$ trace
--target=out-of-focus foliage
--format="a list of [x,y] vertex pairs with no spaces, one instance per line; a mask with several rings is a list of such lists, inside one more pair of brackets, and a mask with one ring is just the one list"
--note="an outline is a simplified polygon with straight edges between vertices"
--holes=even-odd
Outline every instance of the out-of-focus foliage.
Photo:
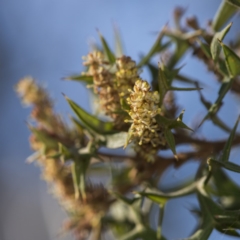
[[[186,25],[180,24],[185,11],[179,7],[174,13],[175,28],[163,27],[153,45],[138,63],[122,53],[119,34],[115,33],[119,52],[115,54],[99,31],[101,45],[100,49],[93,49],[87,56],[83,57],[85,69],[81,74],[66,77],[66,79],[80,82],[89,88],[96,101],[99,111],[107,117],[102,118],[86,111],[69,97],[65,97],[75,115],[72,119],[72,127],[65,124],[60,116],[53,111],[53,103],[44,88],[40,86],[30,77],[21,80],[15,88],[24,104],[33,106],[31,117],[35,122],[29,126],[32,133],[30,140],[31,147],[36,151],[28,160],[39,164],[42,170],[43,177],[50,185],[54,194],[69,215],[69,219],[63,228],[74,231],[76,239],[100,239],[104,231],[111,231],[115,238],[123,240],[138,239],[166,239],[162,234],[162,224],[164,217],[169,212],[164,211],[167,202],[174,198],[194,194],[199,202],[199,223],[193,234],[185,239],[208,239],[214,229],[229,235],[239,237],[240,221],[240,188],[226,174],[224,169],[239,173],[240,166],[229,160],[231,147],[240,143],[240,138],[237,132],[238,118],[234,127],[227,126],[223,120],[219,118],[218,113],[228,92],[240,94],[239,79],[240,72],[239,41],[230,46],[223,40],[231,29],[232,23],[228,23],[229,18],[238,11],[240,4],[239,0],[225,0],[221,4],[211,24],[204,29],[200,27],[196,17],[186,19]],[[201,120],[201,126],[207,119],[230,135],[226,140],[213,141],[203,140],[191,134],[193,130],[186,125],[183,120],[184,111],[179,112],[179,107],[174,97],[174,91],[196,91],[199,96],[199,101],[206,109],[206,115]],[[181,74],[181,68],[177,68],[185,53],[189,51],[214,74],[219,83],[217,99],[212,103],[204,98],[200,82]],[[180,166],[193,159],[199,161],[199,169],[196,174],[195,180],[190,183],[181,185],[173,191],[164,192],[157,187],[164,171],[173,165]],[[91,172],[106,174],[110,180],[108,184],[93,184],[89,176]],[[158,228],[154,229],[150,228],[150,216],[154,202],[159,206]],[[141,79],[141,72],[144,67],[149,68],[152,78],[148,81]],[[182,153],[176,151],[176,146],[184,145],[193,147],[191,151]],[[122,156],[119,151],[108,153],[102,151],[103,147],[110,149],[122,148]],[[173,154],[170,158],[163,157],[161,153],[165,149],[170,149]],[[175,80],[190,85],[187,87],[176,87]],[[161,62],[152,64],[156,56],[160,56]],[[119,162],[119,168],[113,168],[112,162]]]

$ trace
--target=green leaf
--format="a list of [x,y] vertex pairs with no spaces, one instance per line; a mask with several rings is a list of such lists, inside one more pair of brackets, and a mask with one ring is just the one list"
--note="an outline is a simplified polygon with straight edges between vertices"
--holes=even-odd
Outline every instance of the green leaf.
[[193,131],[192,129],[188,127],[185,123],[182,122],[182,118],[184,111],[185,110],[183,110],[179,117],[172,122],[168,127],[169,129],[180,128],[186,129],[188,130]]
[[84,82],[88,84],[92,84],[93,82],[93,78],[92,76],[82,75],[74,75],[70,76],[63,79],[69,80],[72,80],[80,82]]
[[229,78],[226,78],[222,83],[219,90],[218,94],[218,98],[215,103],[217,104],[222,102],[222,101],[226,94],[230,89],[232,85],[233,79]]
[[101,41],[104,52],[107,57],[108,61],[112,64],[116,63],[115,62],[115,57],[108,45],[106,41],[99,31],[98,32],[99,36]]
[[165,194],[157,194],[145,192],[140,192],[136,193],[138,194],[145,197],[158,204],[166,204],[167,200],[168,202],[169,197],[166,197]]
[[157,238],[156,234],[157,233],[150,228],[145,226],[136,226],[134,229],[119,239],[120,240],[137,240],[135,239],[147,240],[152,239],[150,240],[166,240],[166,238],[162,236],[161,237],[160,239]]
[[123,45],[120,34],[119,30],[116,25],[115,27],[114,25],[114,29],[115,45],[115,54],[117,57],[121,57],[123,54]]
[[176,154],[175,143],[174,135],[173,134],[170,129],[166,128],[165,127],[164,134],[165,138],[168,144],[170,149],[171,149],[173,153],[175,158],[176,158],[177,161],[178,159],[178,158]]
[[180,88],[171,86],[170,88],[169,86],[169,90],[180,91],[191,91],[200,90],[203,88]]
[[238,8],[240,8],[240,1],[238,0],[226,0],[228,3]]
[[240,235],[236,230],[232,229],[234,227],[232,226],[228,228],[224,227],[226,226],[221,226],[216,228],[217,230],[225,235],[233,236],[238,237],[240,237]]
[[90,162],[91,156],[90,154],[84,155],[84,154],[77,157],[72,164],[72,173],[74,186],[75,194],[75,198],[78,199],[79,199],[80,195],[83,199],[86,199],[85,187],[85,180],[86,172],[88,168]]
[[[198,196],[198,200],[200,204],[202,215],[201,225],[200,227],[193,235],[188,238],[184,239],[185,240],[205,240],[209,239],[209,237],[214,228],[214,220],[212,214],[212,210],[214,210],[216,206],[214,202],[210,199],[201,195],[199,192],[197,195]],[[216,209],[218,210],[213,212],[219,212],[219,208]]]
[[216,61],[218,58],[221,50],[221,46],[219,42],[220,41],[222,41],[230,29],[232,25],[232,23],[228,24],[222,31],[215,33],[215,34],[212,40],[210,47],[213,60]]
[[163,65],[162,68],[166,76],[168,83],[172,83],[172,82],[176,77],[179,73],[183,66],[180,67],[175,69],[169,69],[167,66]]
[[206,217],[206,220],[204,221],[206,221],[205,225],[204,225],[191,236],[188,238],[182,239],[185,240],[205,240],[209,239],[209,237],[211,234],[213,230],[213,226],[210,224],[206,224],[208,220]]
[[216,115],[222,104],[222,101],[226,94],[229,90],[231,87],[233,80],[234,79],[227,78],[222,84],[219,90],[218,98],[216,99],[215,103],[211,104],[211,103],[206,101],[200,92],[200,95],[201,101],[208,110],[208,112],[199,125],[199,128],[203,123],[203,122],[209,118],[213,121],[214,124],[222,128],[223,130],[228,131],[229,131],[229,129]]
[[219,71],[222,75],[222,76],[229,77],[229,73],[225,62],[225,59],[223,60],[219,58],[217,62],[217,67]]
[[222,46],[225,57],[225,60],[227,68],[231,77],[234,77],[240,74],[240,67],[239,69],[240,64],[240,60],[239,56],[234,53],[231,49],[221,42],[221,46]]
[[30,129],[32,133],[36,136],[38,140],[42,142],[44,146],[44,149],[41,149],[45,152],[49,150],[50,149],[58,149],[58,141],[57,139],[53,137],[45,131],[31,126],[29,126]]
[[179,116],[179,117],[173,120],[172,119],[168,119],[160,115],[156,116],[156,118],[157,122],[165,127],[169,128],[167,129],[182,128],[187,129],[193,131],[192,129],[187,126],[187,125],[182,122],[182,116],[183,118],[184,109]]
[[118,133],[104,136],[106,137],[106,147],[112,149],[119,148],[124,146],[127,140],[128,134],[128,132],[122,132]]
[[81,122],[74,117],[71,116],[70,118],[76,128],[79,132],[81,134],[83,134],[83,131],[84,127]]
[[[233,211],[227,211],[224,209],[219,205],[212,200],[207,194],[204,188],[204,178],[200,180],[199,184],[197,185],[199,191],[197,195],[201,210],[201,213],[200,226],[196,232],[190,237],[184,240],[192,240],[209,239],[209,237],[211,233],[214,228],[220,231],[233,229],[235,227],[239,225],[236,222],[236,226],[233,226],[233,222],[228,220],[236,219],[236,218],[239,214],[239,212],[237,213]],[[228,233],[231,235],[235,234],[233,231]]]
[[159,207],[159,215],[158,220],[157,235],[157,239],[161,239],[162,235],[162,225],[164,216],[165,208],[165,204],[161,204],[160,202]]
[[81,171],[79,162],[73,162],[72,165],[72,172],[73,182],[75,194],[75,199],[79,199],[80,193],[79,187],[80,183],[80,171]]
[[154,202],[158,204],[164,204],[170,199],[188,195],[194,193],[196,190],[196,182],[194,182],[186,186],[184,185],[179,187],[174,191],[165,193],[158,190],[151,192],[137,192],[137,194],[139,194],[142,196],[146,197]]
[[223,204],[224,209],[231,210],[236,209],[240,209],[240,187],[230,179],[223,169],[219,168],[213,168],[212,171],[212,175],[214,186],[216,190],[212,193],[215,195],[220,198],[219,199],[222,206]]
[[162,125],[166,127],[171,126],[169,125],[173,124],[174,120],[166,118],[166,117],[159,115],[157,115],[156,118],[157,122]]
[[219,7],[217,12],[213,20],[212,25],[212,26],[215,31],[219,31],[232,16],[237,12],[237,8],[228,2],[224,0],[223,0],[220,6]]
[[155,54],[167,48],[171,43],[171,41],[166,42],[168,43],[162,44],[161,43],[163,36],[163,32],[160,32],[155,42],[150,50],[147,55],[144,56],[141,60],[138,65],[138,67],[141,67],[149,63],[150,60],[154,55]]
[[194,84],[199,80],[194,80],[189,77],[186,76],[181,74],[177,74],[179,75],[175,76],[175,79],[182,82],[187,83]]
[[62,159],[64,162],[72,158],[73,156],[73,155],[69,149],[67,147],[60,143],[58,143],[59,148],[59,152],[61,155]]
[[210,47],[208,44],[204,43],[199,39],[197,39],[198,43],[199,43],[200,47],[206,56],[208,58],[212,58]]
[[223,161],[219,161],[214,159],[209,159],[209,163],[211,166],[215,166],[222,167],[231,171],[240,173],[240,166],[234,163],[230,162]]
[[178,40],[176,46],[175,51],[171,58],[170,59],[167,65],[170,68],[168,69],[173,69],[180,60],[182,58],[189,48],[189,46],[187,42],[186,41],[182,41]]
[[70,106],[81,121],[88,127],[99,134],[109,134],[117,132],[115,131],[114,130],[114,126],[112,122],[105,122],[100,120],[94,116],[88,113],[73,101],[69,99],[69,98],[65,96],[65,97],[68,102]]
[[231,150],[232,142],[233,142],[237,127],[239,122],[239,117],[236,122],[234,127],[231,132],[227,142],[226,143],[224,147],[222,157],[221,156],[220,161],[225,161],[226,163],[229,159],[230,152]]
[[164,97],[168,90],[169,89],[168,80],[166,76],[166,74],[164,70],[164,65],[162,64],[160,65],[159,65],[158,82],[159,91],[160,97],[160,102],[159,104],[161,107]]
[[159,72],[158,68],[150,63],[148,63],[147,66],[149,68],[151,75],[151,80],[152,90],[155,91],[159,91],[159,87],[158,84],[159,86],[158,80],[158,76]]

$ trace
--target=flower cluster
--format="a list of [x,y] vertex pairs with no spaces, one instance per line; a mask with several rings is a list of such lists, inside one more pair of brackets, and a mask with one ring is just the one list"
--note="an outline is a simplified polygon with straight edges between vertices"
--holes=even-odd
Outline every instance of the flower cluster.
[[126,100],[130,106],[131,110],[130,109],[129,114],[132,120],[126,120],[127,122],[131,122],[132,124],[130,128],[130,141],[134,140],[138,142],[138,144],[144,146],[141,148],[137,147],[136,149],[142,149],[148,146],[148,149],[144,149],[145,154],[147,158],[156,154],[158,147],[166,145],[166,141],[163,135],[163,131],[155,119],[156,115],[160,113],[159,102],[159,94],[156,90],[155,92],[150,91],[150,85],[145,81],[138,79],[135,84],[133,90],[131,90],[130,97]]
[[93,83],[94,91],[99,97],[100,101],[100,105],[106,115],[110,116],[114,121],[116,127],[120,127],[124,125],[124,121],[125,115],[120,113],[123,112],[121,104],[121,99],[126,99],[130,95],[128,90],[133,88],[135,82],[139,76],[139,71],[137,67],[135,62],[130,57],[124,56],[117,58],[115,64],[111,65],[105,60],[102,52],[98,51],[94,51],[83,57],[84,63],[82,64],[88,68],[87,72],[84,72],[81,74],[93,77]]

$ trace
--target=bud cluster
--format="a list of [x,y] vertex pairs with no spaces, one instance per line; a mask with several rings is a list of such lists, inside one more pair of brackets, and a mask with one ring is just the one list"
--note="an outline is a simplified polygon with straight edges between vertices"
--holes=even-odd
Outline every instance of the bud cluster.
[[97,51],[94,51],[83,57],[83,61],[84,59],[86,61],[82,64],[88,67],[88,71],[82,73],[83,75],[92,76],[93,78],[93,83],[94,91],[99,97],[100,101],[100,105],[104,111],[106,115],[107,115],[116,120],[118,116],[117,112],[121,109],[120,101],[118,92],[115,86],[115,81],[114,83],[115,75],[109,71],[109,63],[106,61],[104,61],[104,56],[101,52]]
[[44,88],[36,83],[34,79],[30,77],[25,77],[19,81],[15,88],[22,100],[22,103],[27,106],[33,105],[33,109],[31,113],[31,118],[38,122],[39,126],[49,132],[53,134],[57,133],[59,137],[67,138],[65,137],[70,134],[66,133],[68,131],[60,116],[55,114],[53,108],[53,102],[48,95]]

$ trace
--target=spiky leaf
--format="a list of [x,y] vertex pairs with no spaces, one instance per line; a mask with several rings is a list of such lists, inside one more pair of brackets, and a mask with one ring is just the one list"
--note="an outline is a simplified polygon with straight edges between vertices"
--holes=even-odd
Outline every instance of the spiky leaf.
[[104,52],[108,60],[111,64],[114,64],[115,62],[115,57],[113,53],[108,45],[108,44],[105,39],[98,30],[99,35],[102,45]]
[[213,60],[217,60],[220,52],[221,50],[221,46],[219,42],[220,41],[222,41],[230,29],[232,25],[232,23],[228,24],[222,31],[215,33],[215,34],[212,40],[211,45],[210,47]]
[[223,150],[222,157],[221,156],[220,161],[225,161],[226,163],[229,159],[230,152],[231,150],[232,142],[233,142],[236,131],[239,121],[239,119],[237,119],[237,120],[234,127],[231,132],[227,142],[226,143]]
[[225,57],[225,60],[227,68],[231,77],[234,77],[240,74],[240,67],[239,69],[240,64],[240,60],[239,56],[235,53],[227,46],[221,42],[221,46],[222,46]]
[[114,126],[112,122],[105,122],[86,112],[86,111],[73,101],[69,99],[69,98],[65,96],[65,97],[68,102],[70,106],[78,117],[84,124],[85,125],[94,131],[100,134],[109,134],[117,132],[115,131],[114,130]]

